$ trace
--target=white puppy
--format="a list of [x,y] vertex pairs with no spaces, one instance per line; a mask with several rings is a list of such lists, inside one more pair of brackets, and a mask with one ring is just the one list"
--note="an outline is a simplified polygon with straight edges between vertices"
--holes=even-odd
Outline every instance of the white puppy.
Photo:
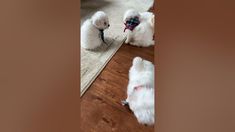
[[130,68],[129,75],[129,82],[127,90],[127,99],[121,103],[125,104],[129,104],[130,109],[132,110],[137,118],[138,122],[142,124],[153,125],[154,123],[154,65],[150,62],[139,57],[134,57],[132,67]]
[[104,35],[103,31],[109,27],[109,20],[107,16],[104,12],[100,11],[97,11],[91,18],[91,19],[86,20],[83,24],[81,28],[81,46],[86,49],[94,49],[100,46],[104,43],[105,43],[104,39]]
[[125,12],[123,20],[126,26],[124,31],[124,33],[127,28],[127,38],[125,42],[126,43],[137,46],[146,47],[153,45],[154,45],[153,34],[154,36],[154,14],[150,12],[146,12],[140,13],[132,9],[130,9]]

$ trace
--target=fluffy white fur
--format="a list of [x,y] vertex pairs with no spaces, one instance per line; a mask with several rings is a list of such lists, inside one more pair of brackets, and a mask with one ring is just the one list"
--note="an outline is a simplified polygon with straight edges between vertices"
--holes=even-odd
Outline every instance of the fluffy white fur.
[[135,27],[133,31],[127,30],[127,38],[125,42],[135,46],[147,47],[153,45],[154,45],[153,34],[154,36],[154,14],[150,12],[146,12],[140,13],[132,9],[130,9],[125,12],[124,17],[123,19],[124,23],[131,18],[138,16],[140,21],[140,23],[139,25]]
[[[150,62],[139,57],[134,57],[132,66],[129,71],[129,82],[127,90],[127,98],[125,102],[125,103],[129,104],[130,109],[133,111],[139,123],[143,124],[152,125],[154,124],[154,65]],[[140,85],[144,86],[137,90],[135,88],[136,86],[140,86]]]
[[102,45],[103,42],[101,38],[99,29],[105,30],[106,29],[110,26],[109,24],[109,20],[107,15],[102,11],[98,11],[89,19],[84,22],[81,28],[81,47],[85,48],[86,49],[94,49]]

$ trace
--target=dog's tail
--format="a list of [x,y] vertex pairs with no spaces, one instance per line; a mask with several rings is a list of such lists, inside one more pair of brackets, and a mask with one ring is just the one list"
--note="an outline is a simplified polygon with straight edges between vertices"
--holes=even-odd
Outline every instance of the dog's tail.
[[135,57],[133,60],[133,66],[136,70],[141,71],[144,67],[143,59],[140,57]]

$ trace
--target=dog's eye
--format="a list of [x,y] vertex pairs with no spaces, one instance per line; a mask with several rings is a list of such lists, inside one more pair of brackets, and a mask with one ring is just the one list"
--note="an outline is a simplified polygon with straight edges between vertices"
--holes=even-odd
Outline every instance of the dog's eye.
[[105,25],[108,23],[104,22],[104,26]]

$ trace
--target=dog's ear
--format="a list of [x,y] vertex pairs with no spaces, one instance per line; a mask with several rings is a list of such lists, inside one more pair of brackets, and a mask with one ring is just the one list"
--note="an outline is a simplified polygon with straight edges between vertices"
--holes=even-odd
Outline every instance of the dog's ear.
[[124,17],[123,20],[124,23],[130,19],[129,17]]
[[101,24],[101,20],[97,19],[92,19],[92,24],[96,26],[97,27],[99,27]]
[[140,18],[140,13],[137,11],[133,9],[130,9],[126,11],[123,18],[123,22],[125,22],[131,19],[131,18],[138,17]]

